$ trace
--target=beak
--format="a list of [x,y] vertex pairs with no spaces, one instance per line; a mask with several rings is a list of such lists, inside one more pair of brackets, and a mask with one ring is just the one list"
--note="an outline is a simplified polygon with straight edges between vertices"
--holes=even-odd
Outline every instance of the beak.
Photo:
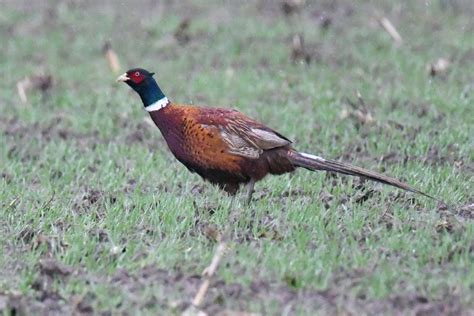
[[121,75],[116,79],[116,82],[125,82],[131,79],[127,76],[127,73],[125,73]]

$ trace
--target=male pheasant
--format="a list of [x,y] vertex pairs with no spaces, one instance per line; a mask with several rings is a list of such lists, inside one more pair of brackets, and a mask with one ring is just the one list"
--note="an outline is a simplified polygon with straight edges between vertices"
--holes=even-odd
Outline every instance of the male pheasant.
[[189,169],[232,195],[236,194],[241,184],[248,184],[246,202],[250,202],[255,182],[260,180],[269,174],[278,175],[294,171],[299,166],[313,171],[322,170],[360,177],[383,183],[432,198],[432,197],[396,179],[371,171],[344,163],[297,151],[292,147],[292,143],[289,139],[277,132],[235,110],[219,108],[199,107],[191,105],[180,105],[170,102],[153,78],[154,73],[140,68],[133,68],[116,79],[126,83],[139,94],[145,108],[149,112],[152,119],[161,132],[174,156]]

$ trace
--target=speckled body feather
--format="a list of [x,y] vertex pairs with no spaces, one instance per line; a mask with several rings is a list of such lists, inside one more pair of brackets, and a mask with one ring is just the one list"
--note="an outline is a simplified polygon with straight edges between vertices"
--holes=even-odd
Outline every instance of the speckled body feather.
[[[171,104],[159,111],[150,112],[151,117],[160,130],[174,156],[191,171],[197,173],[206,180],[218,185],[227,192],[233,194],[238,190],[240,184],[249,182],[252,178],[257,181],[269,174],[280,174],[292,171],[296,168],[287,157],[290,150],[290,141],[268,128],[234,110],[188,106]],[[262,142],[256,137],[252,138],[251,130],[265,131],[273,135],[278,135],[274,142],[274,147],[270,144],[260,144],[261,149],[255,143]]]

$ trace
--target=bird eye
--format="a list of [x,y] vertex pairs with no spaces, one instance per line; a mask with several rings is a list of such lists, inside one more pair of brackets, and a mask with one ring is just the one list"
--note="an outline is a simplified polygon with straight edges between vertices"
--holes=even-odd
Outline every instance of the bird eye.
[[140,74],[137,70],[137,72],[134,73],[136,74],[133,74],[137,77],[141,75]]

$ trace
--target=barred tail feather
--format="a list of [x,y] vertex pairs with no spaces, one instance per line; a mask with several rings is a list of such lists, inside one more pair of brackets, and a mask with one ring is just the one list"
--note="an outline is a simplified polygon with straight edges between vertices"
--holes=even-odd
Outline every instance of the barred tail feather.
[[393,186],[401,189],[419,194],[437,200],[437,199],[421,191],[416,189],[409,185],[394,178],[383,175],[372,171],[348,164],[333,160],[323,158],[318,156],[305,153],[300,153],[295,151],[290,153],[290,158],[294,166],[302,167],[314,171],[320,170],[333,172],[365,178],[374,181]]

